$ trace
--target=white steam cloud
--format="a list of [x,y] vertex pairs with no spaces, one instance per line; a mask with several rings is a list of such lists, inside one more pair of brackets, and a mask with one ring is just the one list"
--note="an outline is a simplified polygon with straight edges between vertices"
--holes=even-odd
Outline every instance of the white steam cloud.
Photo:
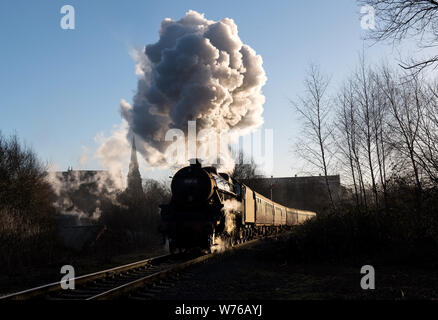
[[238,212],[242,212],[242,203],[234,199],[224,200],[223,205],[224,205],[223,209],[225,217],[225,231],[229,234],[231,234],[236,228],[236,216],[235,212],[240,211]]
[[[120,106],[121,115],[126,124],[115,138],[109,138],[102,142],[97,155],[106,166],[117,167],[114,161],[118,161],[117,144],[122,141],[125,143],[131,139],[122,139],[119,134],[123,131],[129,138],[135,133],[137,149],[151,166],[167,166],[165,152],[170,143],[164,140],[167,130],[174,128],[182,130],[187,138],[187,127],[188,121],[196,120],[196,132],[206,128],[213,129],[217,132],[226,131],[237,136],[247,134],[261,126],[264,120],[262,116],[265,99],[261,89],[267,80],[262,65],[262,58],[250,47],[241,42],[236,25],[232,19],[227,18],[217,21],[207,20],[204,15],[190,10],[182,19],[175,21],[167,18],[162,21],[158,42],[146,46],[144,50],[134,51],[133,56],[137,62],[136,73],[139,77],[137,90],[132,105],[122,99]],[[229,168],[233,157],[221,154],[221,165]]]
[[121,178],[130,158],[130,147],[128,139],[127,140],[128,125],[126,121],[122,121],[119,127],[113,131],[111,136],[105,137],[102,132],[96,136],[95,140],[99,145],[95,155],[100,161],[103,167],[108,169],[110,174],[115,182],[117,188],[121,190],[125,188],[124,180]]

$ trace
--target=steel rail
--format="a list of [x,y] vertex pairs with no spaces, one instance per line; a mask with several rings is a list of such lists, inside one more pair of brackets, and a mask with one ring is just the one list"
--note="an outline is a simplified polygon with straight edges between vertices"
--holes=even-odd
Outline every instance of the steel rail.
[[85,300],[104,300],[116,298],[128,293],[134,290],[145,286],[145,285],[153,283],[160,279],[164,279],[171,274],[182,270],[188,267],[208,260],[221,254],[227,253],[231,250],[239,249],[251,244],[253,244],[263,239],[273,238],[279,235],[274,235],[265,237],[249,240],[239,244],[233,246],[224,251],[207,254],[188,261],[176,264],[168,268],[155,273],[111,289],[107,291],[94,296]]
[[[88,294],[90,297],[83,297],[84,300],[105,300],[121,296],[136,289],[155,282],[192,265],[206,261],[221,254],[229,252],[232,250],[241,248],[257,242],[263,239],[278,237],[285,234],[279,234],[271,235],[245,241],[228,248],[224,251],[207,254],[186,261],[173,263],[169,266],[163,265],[164,269],[158,271],[118,285],[116,283],[113,287],[96,294]],[[111,278],[115,275],[123,275],[123,272],[134,270],[150,265],[152,270],[152,266],[160,267],[160,262],[163,263],[168,259],[175,258],[177,255],[168,254],[155,257],[93,273],[84,275],[74,278],[75,284],[85,284],[95,280]],[[24,300],[38,297],[46,294],[58,292],[63,292],[61,285],[62,281],[45,285],[22,291],[2,296],[0,296],[0,300]],[[73,289],[69,291],[74,299],[75,292]],[[60,300],[69,299],[60,297]]]
[[[169,254],[155,257],[120,266],[80,276],[74,278],[75,284],[81,284],[95,280],[100,279],[106,278],[126,271],[134,269],[154,263],[158,262],[167,258],[173,256]],[[62,290],[61,283],[62,285],[63,281],[59,281],[25,290],[18,292],[1,296],[0,295],[0,300],[24,300],[36,297],[42,295],[46,293]]]

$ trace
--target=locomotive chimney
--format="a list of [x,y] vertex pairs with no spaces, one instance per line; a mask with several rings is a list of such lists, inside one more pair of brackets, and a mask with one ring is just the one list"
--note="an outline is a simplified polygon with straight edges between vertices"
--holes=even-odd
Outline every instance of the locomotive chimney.
[[200,167],[198,168],[202,167],[201,162],[201,160],[197,158],[192,158],[194,159],[190,159],[189,162],[191,167]]

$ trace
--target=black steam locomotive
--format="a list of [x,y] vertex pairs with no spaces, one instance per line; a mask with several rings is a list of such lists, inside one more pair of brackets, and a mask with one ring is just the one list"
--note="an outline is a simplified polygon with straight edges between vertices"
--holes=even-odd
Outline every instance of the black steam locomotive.
[[169,242],[169,251],[174,252],[178,249],[200,248],[209,251],[219,244],[229,246],[248,240],[260,234],[271,234],[300,223],[314,216],[314,212],[299,210],[285,207],[270,200],[224,173],[218,173],[214,167],[202,167],[197,159],[192,165],[180,169],[174,176],[171,185],[172,197],[169,204],[161,205],[162,231]]

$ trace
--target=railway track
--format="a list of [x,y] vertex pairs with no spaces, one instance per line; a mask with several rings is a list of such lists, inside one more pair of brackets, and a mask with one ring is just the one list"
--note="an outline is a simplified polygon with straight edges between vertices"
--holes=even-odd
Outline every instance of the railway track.
[[[190,255],[186,254],[166,255],[156,257],[113,268],[81,276],[75,278],[75,290],[65,290],[61,288],[61,282],[57,282],[0,297],[0,300],[26,300],[30,299],[53,300],[98,300],[113,299],[122,296],[129,297],[135,299],[145,299],[152,298],[154,294],[157,290],[162,290],[172,285],[181,276],[180,273],[183,269],[195,264],[201,263],[228,251],[199,255]],[[259,238],[247,241],[232,247],[232,249],[237,249],[254,243],[265,238]],[[264,237],[267,238],[275,237],[277,236]]]

